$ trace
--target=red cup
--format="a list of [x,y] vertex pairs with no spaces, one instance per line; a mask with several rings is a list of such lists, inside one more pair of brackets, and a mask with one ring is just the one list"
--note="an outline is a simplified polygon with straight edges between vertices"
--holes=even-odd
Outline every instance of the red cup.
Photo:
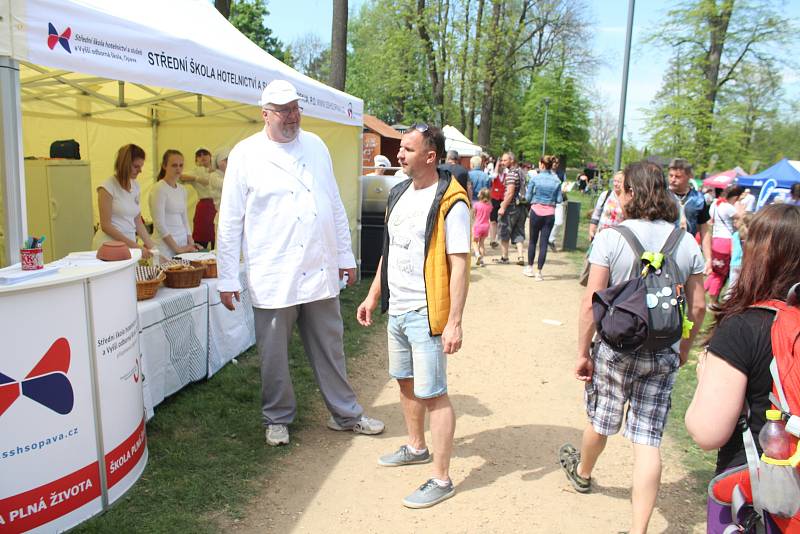
[[25,271],[36,270],[42,269],[44,265],[43,258],[43,250],[40,248],[34,248],[32,249],[21,249],[20,252],[21,269]]

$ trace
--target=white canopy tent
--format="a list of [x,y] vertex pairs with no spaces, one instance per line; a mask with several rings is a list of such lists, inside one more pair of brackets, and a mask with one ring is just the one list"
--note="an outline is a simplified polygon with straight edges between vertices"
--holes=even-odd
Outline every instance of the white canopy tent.
[[443,128],[443,132],[445,136],[445,150],[454,150],[458,152],[460,157],[471,157],[476,155],[480,156],[483,152],[482,147],[473,143],[456,128],[447,124]]
[[[216,11],[211,3],[203,0],[139,0],[130,3],[113,0],[0,0],[0,126],[4,244],[5,260],[14,262],[25,236],[26,217],[22,156],[48,156],[51,141],[73,138],[80,142],[82,157],[91,161],[92,183],[96,186],[111,174],[116,149],[129,141],[144,147],[154,175],[162,152],[167,148],[177,148],[187,155],[186,167],[192,168],[191,156],[197,147],[228,147],[263,127],[257,103],[264,85],[277,78],[290,80],[302,95],[303,127],[320,135],[330,148],[345,207],[352,223],[356,221],[363,102],[294,71],[253,44]],[[144,176],[143,191],[153,176]]]

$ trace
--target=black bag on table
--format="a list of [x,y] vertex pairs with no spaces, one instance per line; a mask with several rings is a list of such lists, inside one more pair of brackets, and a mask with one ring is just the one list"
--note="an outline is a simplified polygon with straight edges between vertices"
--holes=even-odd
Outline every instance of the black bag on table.
[[77,160],[81,159],[80,156],[79,143],[73,139],[67,140],[59,140],[52,143],[50,147],[50,158],[76,159]]

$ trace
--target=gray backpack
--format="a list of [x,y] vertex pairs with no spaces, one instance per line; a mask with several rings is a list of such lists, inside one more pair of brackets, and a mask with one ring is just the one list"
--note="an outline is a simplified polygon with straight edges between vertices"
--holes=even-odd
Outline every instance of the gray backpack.
[[659,253],[647,252],[631,230],[623,225],[611,228],[623,236],[640,261],[635,261],[628,280],[594,293],[592,300],[593,314],[598,336],[617,352],[655,351],[663,350],[680,340],[683,334],[685,311],[684,287],[674,257],[674,252],[686,232],[680,228],[673,229]]

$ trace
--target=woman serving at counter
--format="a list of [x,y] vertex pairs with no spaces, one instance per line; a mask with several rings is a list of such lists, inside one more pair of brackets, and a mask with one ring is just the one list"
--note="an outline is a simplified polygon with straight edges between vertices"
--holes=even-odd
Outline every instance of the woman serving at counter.
[[161,166],[156,183],[150,193],[149,204],[154,227],[154,231],[161,255],[166,258],[171,258],[176,254],[197,251],[195,243],[190,233],[186,207],[187,195],[185,188],[178,183],[183,170],[184,160],[182,155],[179,151],[170,149],[164,153]]
[[[145,158],[145,152],[137,145],[129,144],[119,148],[114,167],[114,175],[110,177],[97,188],[100,224],[93,239],[93,248],[97,250],[104,241],[115,240],[123,242],[130,248],[142,248],[142,257],[149,258],[154,245],[141,217],[140,202],[140,187],[136,179],[141,172]],[[136,238],[137,234],[142,239],[143,245],[139,245]]]

